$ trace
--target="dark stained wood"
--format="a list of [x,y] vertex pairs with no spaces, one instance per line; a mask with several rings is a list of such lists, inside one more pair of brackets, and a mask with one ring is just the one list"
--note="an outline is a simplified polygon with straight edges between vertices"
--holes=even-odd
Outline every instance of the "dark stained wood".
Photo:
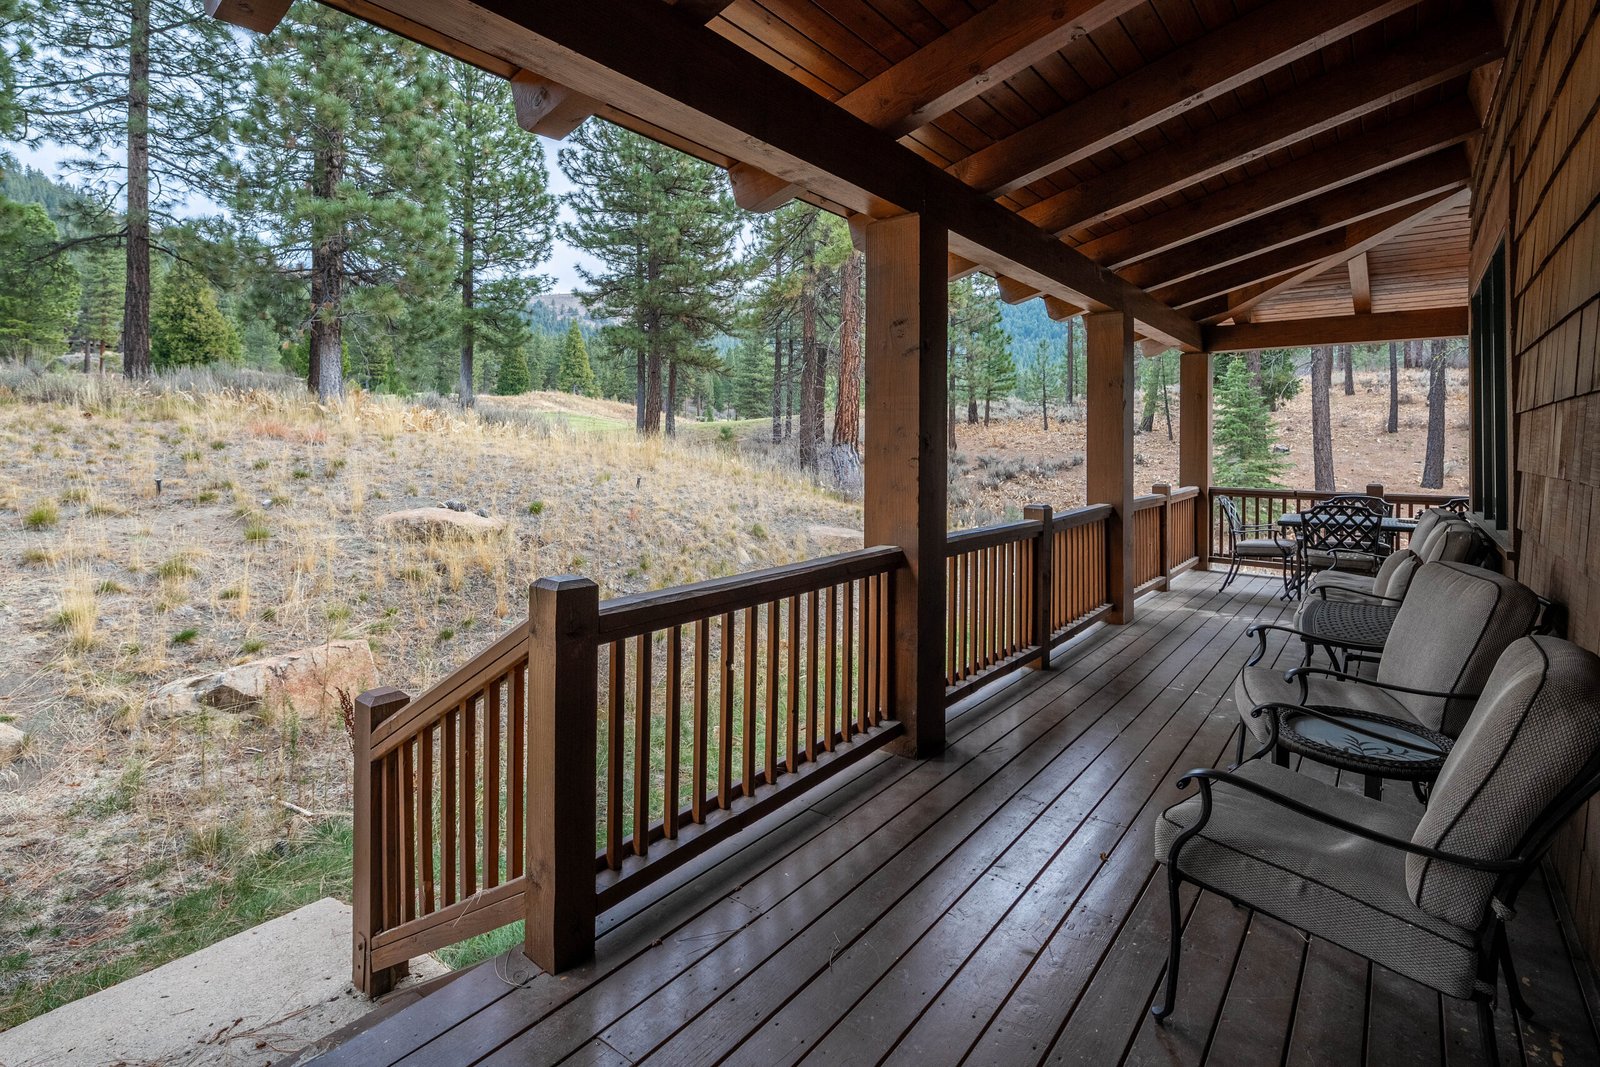
[[1371,281],[1368,254],[1364,252],[1351,259],[1347,265],[1352,296],[1352,313],[1359,315],[1372,313],[1372,300]]
[[272,32],[287,12],[292,0],[205,0],[205,9],[209,16],[263,34]]
[[1086,472],[1087,496],[1092,504],[1111,503],[1113,512],[1107,521],[1107,578],[1112,608],[1108,620],[1116,624],[1131,621],[1134,610],[1135,562],[1133,558],[1133,425],[1134,359],[1132,322],[1114,311],[1085,316],[1087,441]]
[[1213,377],[1209,353],[1186,353],[1181,357],[1179,377],[1180,434],[1179,449],[1179,478],[1182,485],[1198,487],[1198,497],[1195,509],[1195,544],[1200,568],[1208,568],[1210,559],[1210,488],[1211,484],[1213,407],[1212,403]]
[[1013,191],[1258,78],[1265,73],[1316,52],[1335,40],[1369,27],[1409,5],[1412,0],[1325,0],[1311,5],[1299,0],[1275,0],[1187,45],[1164,61],[1150,64],[1061,111],[957,162],[950,171],[973,187],[997,196]]
[[374,786],[383,778],[381,766],[375,768],[371,753],[372,730],[399,712],[410,700],[409,694],[390,686],[361,693],[355,700],[354,769],[356,795],[370,798],[367,803],[358,805],[354,813],[352,906],[353,914],[353,984],[367,996],[379,996],[391,989],[397,974],[395,969],[373,969],[371,955],[371,940],[384,925],[385,877],[387,851],[384,847],[385,791]]
[[1314,344],[1351,344],[1401,340],[1456,337],[1466,334],[1468,323],[1467,308],[1444,308],[1417,312],[1395,312],[1300,320],[1284,320],[1206,327],[1207,351],[1222,352],[1291,347]]
[[[596,901],[594,890],[594,846],[598,692],[598,586],[585,578],[540,579],[530,590],[529,629],[529,795],[526,836],[527,873],[524,954],[548,973],[569,968],[593,956]],[[620,756],[621,715],[612,715],[609,748]],[[612,682],[620,690],[621,671],[613,666]],[[611,654],[621,661],[622,645],[615,643]],[[609,818],[620,824],[620,813],[612,811]]]

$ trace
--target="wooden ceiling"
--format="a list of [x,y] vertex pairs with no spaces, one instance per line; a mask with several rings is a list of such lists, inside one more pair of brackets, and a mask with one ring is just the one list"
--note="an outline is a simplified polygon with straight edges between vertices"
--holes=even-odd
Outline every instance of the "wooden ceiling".
[[[1213,348],[1212,336],[1193,325],[1345,319],[1331,333],[1394,334],[1465,323],[1468,190],[1477,134],[1504,42],[1489,4],[1462,0],[739,0],[594,0],[540,4],[455,0],[324,1],[514,80],[522,125],[559,138],[592,112],[669,142],[727,169],[740,203],[768,211],[797,196],[859,218],[916,210],[942,211],[950,218],[952,275],[978,268],[997,275],[1007,300],[1041,297],[1056,317],[1104,306],[1126,309],[1158,344]],[[208,0],[220,16],[265,29],[277,20],[287,0]]]

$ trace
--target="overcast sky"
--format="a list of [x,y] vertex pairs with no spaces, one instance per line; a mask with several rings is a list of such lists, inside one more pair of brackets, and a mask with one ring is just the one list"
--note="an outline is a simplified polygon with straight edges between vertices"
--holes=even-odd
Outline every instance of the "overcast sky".
[[[593,257],[557,239],[554,243],[550,261],[541,266],[540,272],[553,277],[552,291],[562,293],[573,292],[582,284],[575,268],[580,262],[592,269],[596,262]],[[34,150],[19,144],[2,146],[24,163],[51,175],[72,178],[62,172],[61,162],[77,153],[55,145],[45,144]],[[548,170],[550,191],[560,198],[574,188],[557,165],[556,156],[560,144],[546,139],[544,143]],[[203,214],[216,208],[201,200],[191,205],[190,214]],[[572,214],[563,202],[560,211],[561,221],[572,221]]]

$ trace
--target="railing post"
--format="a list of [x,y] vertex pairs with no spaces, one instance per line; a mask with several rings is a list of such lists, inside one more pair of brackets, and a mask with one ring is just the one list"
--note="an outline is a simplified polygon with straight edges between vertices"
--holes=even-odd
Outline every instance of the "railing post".
[[598,706],[598,586],[587,578],[568,576],[540,579],[530,589],[529,625],[527,810],[525,838],[528,885],[525,922],[524,955],[548,973],[556,973],[591,958],[594,951],[597,710]]
[[1172,487],[1166,483],[1159,483],[1152,486],[1152,492],[1164,496],[1160,509],[1159,528],[1159,554],[1160,570],[1163,580],[1161,590],[1167,592],[1170,588],[1171,556],[1171,513],[1172,503],[1171,499]]
[[1211,357],[1207,352],[1183,353],[1180,362],[1180,415],[1179,484],[1199,489],[1195,514],[1197,569],[1209,569],[1214,525],[1211,491],[1212,441],[1212,380]]
[[1385,486],[1381,483],[1369,483],[1366,487],[1366,494],[1380,500],[1384,500]]
[[375,775],[371,755],[372,731],[411,702],[408,693],[393,687],[382,687],[361,693],[354,701],[353,862],[353,985],[370,999],[389,992],[398,978],[405,976],[409,968],[404,962],[378,971],[371,968],[372,940],[382,929],[385,869],[399,862],[398,842],[389,843],[385,823],[385,785],[382,774]]
[[1024,516],[1027,520],[1040,522],[1041,528],[1035,540],[1032,589],[1033,633],[1037,654],[1030,658],[1029,665],[1034,669],[1049,669],[1052,628],[1051,598],[1053,589],[1054,538],[1053,508],[1048,505],[1034,504],[1025,507]]

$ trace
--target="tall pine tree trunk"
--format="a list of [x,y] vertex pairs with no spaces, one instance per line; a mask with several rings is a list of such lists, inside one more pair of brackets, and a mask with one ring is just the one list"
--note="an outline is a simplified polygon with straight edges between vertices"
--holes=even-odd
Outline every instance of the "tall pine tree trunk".
[[774,325],[773,342],[773,380],[771,402],[771,438],[773,445],[782,441],[782,427],[781,423],[782,407],[783,348],[781,323]]
[[802,278],[800,296],[801,328],[800,430],[799,457],[802,468],[813,469],[818,462],[823,430],[823,371],[821,367],[820,347],[817,342],[816,327],[817,310],[814,272],[808,269]]
[[[342,301],[345,279],[346,235],[342,221],[336,229],[314,241],[312,249],[312,293],[315,306],[311,328],[308,383],[322,402],[338,399],[343,394],[342,345]],[[342,134],[333,130],[327,144],[317,149],[314,182],[314,196],[331,201],[343,177],[346,158]]]
[[1076,367],[1075,332],[1076,318],[1071,318],[1066,321],[1066,345],[1065,392],[1066,403],[1070,405],[1075,401],[1076,391]]
[[785,348],[784,399],[784,417],[783,436],[785,440],[793,436],[793,421],[796,405],[796,395],[798,384],[795,373],[795,352],[794,339],[792,334],[786,338]]
[[475,305],[475,252],[473,178],[469,171],[463,183],[462,284],[462,306],[463,310],[459,394],[462,405],[468,408],[475,407],[473,383],[475,344],[473,313]]
[[130,6],[129,69],[127,126],[126,224],[127,228],[125,298],[122,336],[124,373],[130,379],[147,378],[151,372],[150,347],[150,309],[151,287],[149,188],[149,144],[150,0],[133,0]]
[[647,359],[645,351],[642,347],[636,354],[635,367],[635,390],[636,432],[642,434],[646,432],[646,367]]
[[1311,375],[1313,439],[1314,489],[1328,493],[1334,489],[1334,474],[1329,400],[1332,354],[1328,347],[1320,346],[1312,349]]
[[1344,345],[1343,350],[1344,395],[1349,396],[1354,395],[1355,391],[1353,368],[1354,345]]
[[659,349],[658,332],[652,328],[648,345],[646,364],[644,431],[646,435],[659,435],[662,431],[663,383],[663,356]]
[[954,374],[949,374],[947,388],[947,449],[952,453],[957,449],[956,424],[956,379]]
[[677,360],[669,360],[667,368],[667,381],[665,415],[665,431],[668,437],[675,436],[676,424],[678,365]]
[[832,441],[835,447],[845,446],[858,452],[860,448],[861,358],[861,284],[863,253],[853,250],[844,264],[840,300],[840,359],[838,393]]
[[1429,378],[1428,401],[1428,420],[1425,455],[1420,485],[1427,489],[1441,488],[1443,484],[1445,436],[1445,407],[1447,352],[1445,341],[1435,340],[1430,342],[1428,365]]
[[1389,367],[1389,402],[1386,432],[1391,434],[1398,433],[1398,396],[1399,362],[1398,344],[1392,341],[1388,343]]

